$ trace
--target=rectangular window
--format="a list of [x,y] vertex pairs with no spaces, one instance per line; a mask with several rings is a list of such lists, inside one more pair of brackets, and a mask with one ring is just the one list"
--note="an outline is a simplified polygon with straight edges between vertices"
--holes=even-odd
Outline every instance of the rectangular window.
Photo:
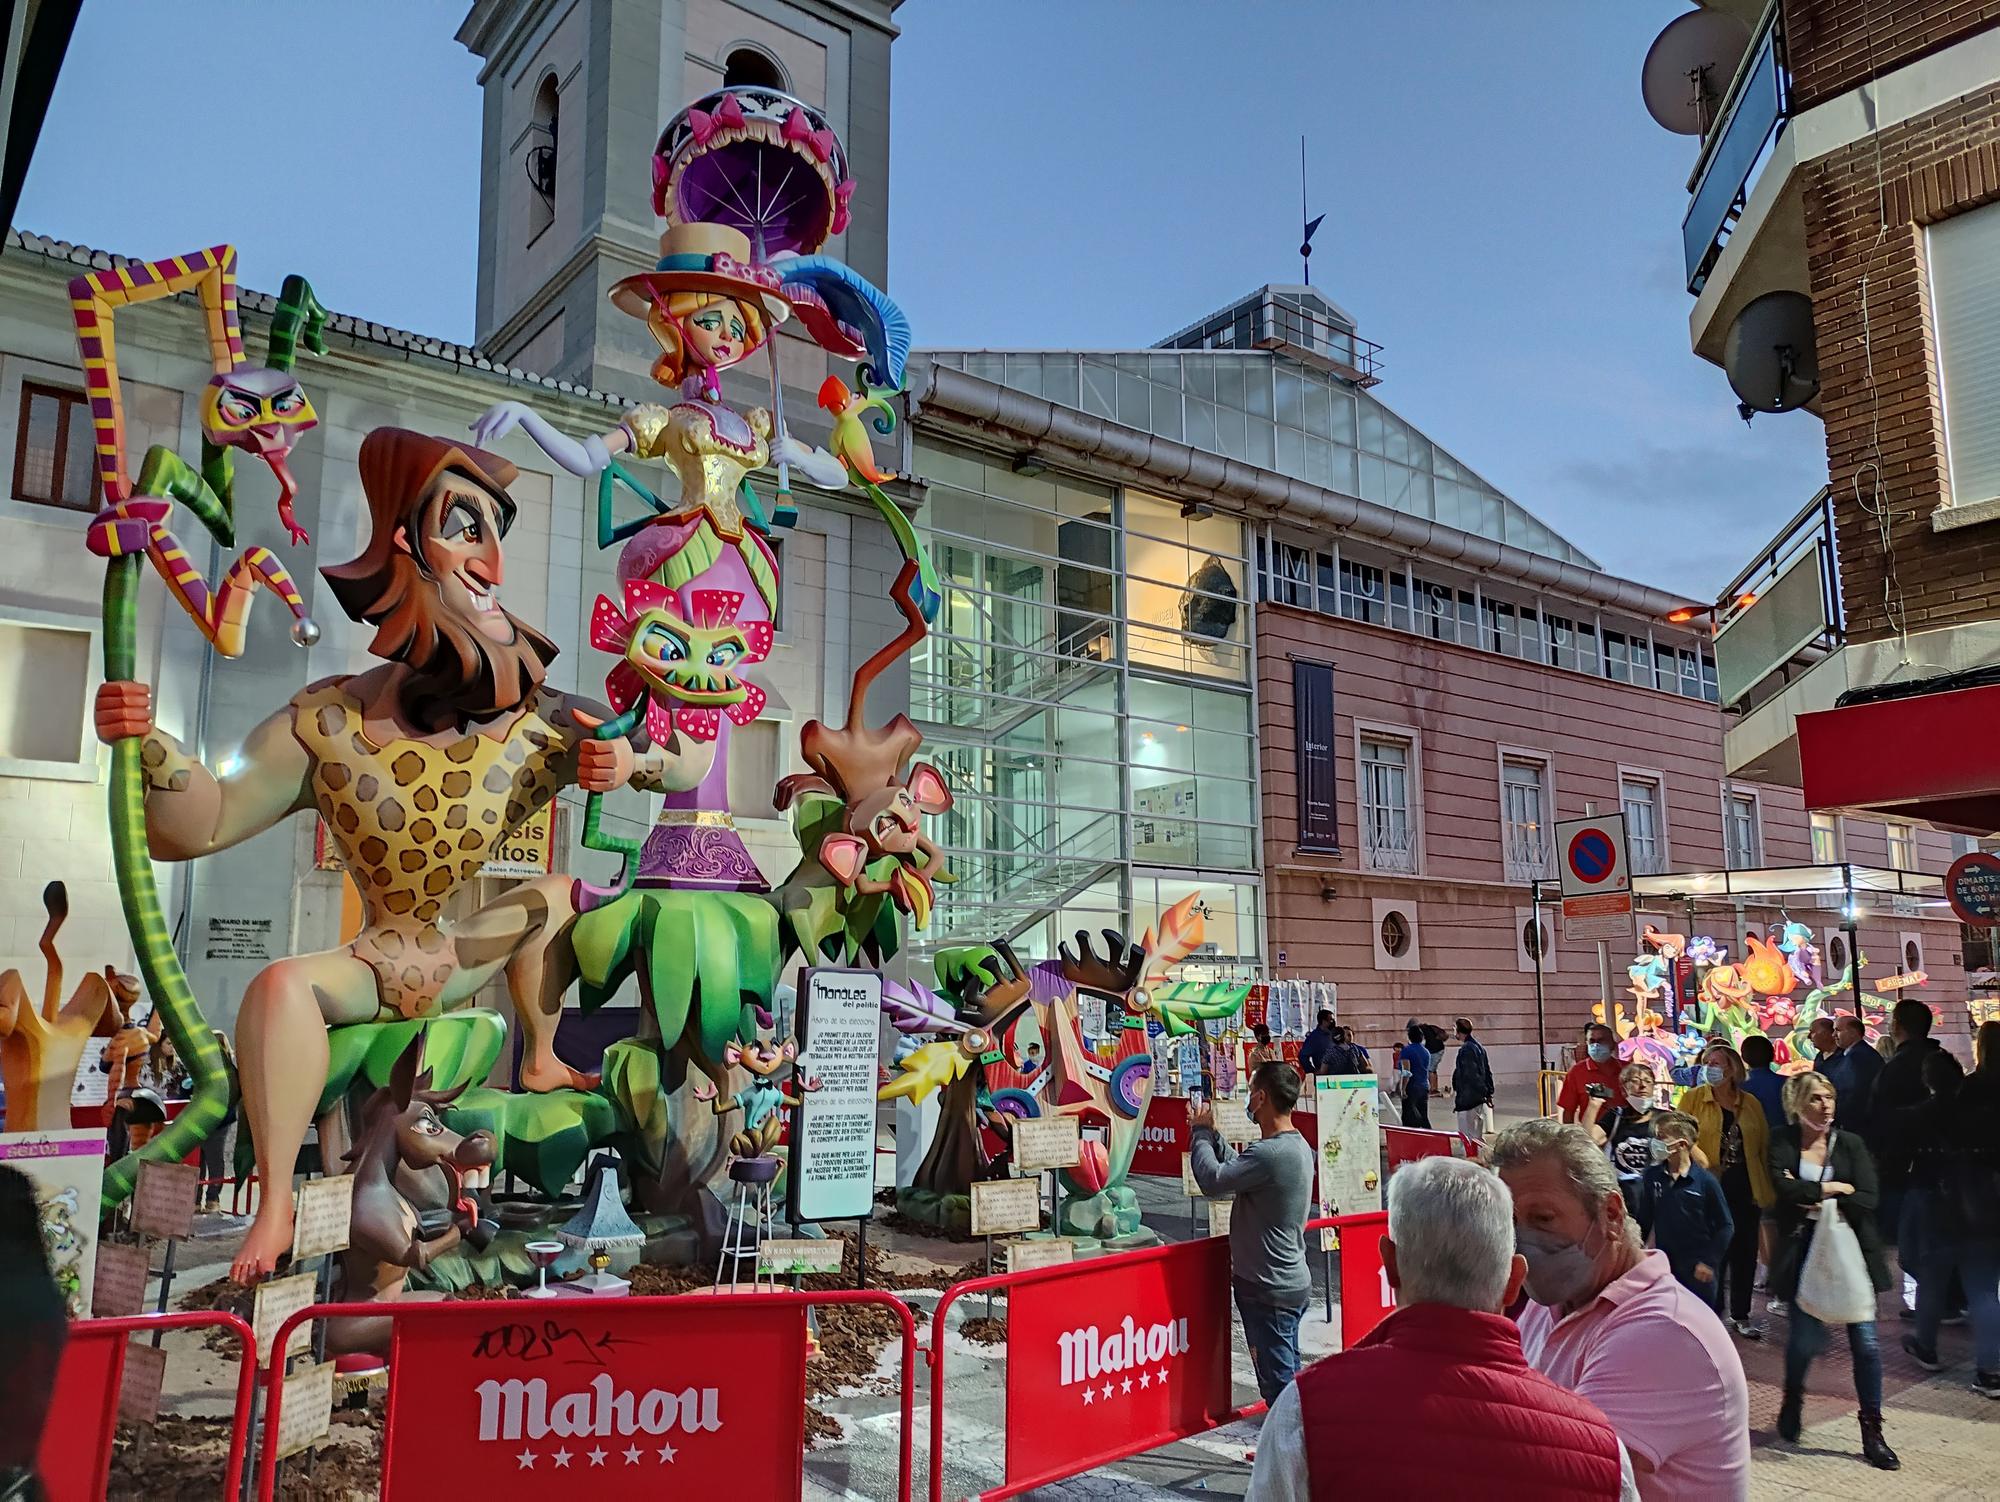
[[1388,573],[1389,606],[1388,623],[1392,628],[1407,631],[1412,628],[1411,611],[1411,601],[1408,574],[1399,567]]
[[1701,682],[1701,697],[1710,703],[1719,703],[1719,687],[1715,660],[1711,653],[1703,649],[1700,662]]
[[1579,621],[1577,627],[1577,653],[1579,670],[1593,676],[1602,676],[1604,669],[1598,646],[1597,629],[1594,622]]
[[1679,691],[1683,696],[1698,699],[1702,697],[1702,683],[1698,653],[1690,648],[1679,648],[1678,652],[1679,674],[1680,678]]
[[[89,685],[93,640],[88,631],[0,621],[0,757],[11,762],[48,763],[95,768],[98,746],[90,731]],[[37,771],[17,771],[18,775],[38,775]]]
[[1754,795],[1730,792],[1725,796],[1724,815],[1726,857],[1728,866],[1733,869],[1755,868],[1761,864],[1762,859],[1758,801]]
[[1627,640],[1624,634],[1606,629],[1603,633],[1603,657],[1605,665],[1605,676],[1617,682],[1630,682],[1631,664]]
[[1843,859],[1840,823],[1836,815],[1815,812],[1810,815],[1810,826],[1813,863],[1822,865],[1839,863]]
[[1660,790],[1657,780],[1629,774],[1621,778],[1621,798],[1626,824],[1629,864],[1634,875],[1659,875],[1667,869],[1664,821],[1662,817]]
[[1503,761],[1501,779],[1504,861],[1508,879],[1524,882],[1552,875],[1551,850],[1552,843],[1548,820],[1547,762],[1510,756]]
[[1312,605],[1311,555],[1307,549],[1280,542],[1276,544],[1274,556],[1275,566],[1272,593],[1276,603],[1310,609]]
[[1317,600],[1316,607],[1319,612],[1329,615],[1339,615],[1338,592],[1338,579],[1333,556],[1328,553],[1317,553],[1316,558]]
[[1363,736],[1360,743],[1360,773],[1361,827],[1364,861],[1370,870],[1412,873],[1416,870],[1416,826],[1413,779],[1413,747],[1410,741],[1372,734]]
[[1542,619],[1548,660],[1557,667],[1575,670],[1579,667],[1577,641],[1574,624],[1571,619],[1544,611]]
[[1679,672],[1677,654],[1672,646],[1656,642],[1653,648],[1654,670],[1654,686],[1661,691],[1676,694],[1679,690]]
[[1540,663],[1548,660],[1543,628],[1536,607],[1529,605],[1519,606],[1519,654],[1525,660]]
[[1457,610],[1459,626],[1458,640],[1461,644],[1476,647],[1479,643],[1479,616],[1478,603],[1472,591],[1460,589],[1457,594]]
[[1488,649],[1509,657],[1519,655],[1515,607],[1510,603],[1488,597],[1484,601],[1485,625],[1485,644]]
[[1387,606],[1384,570],[1342,558],[1339,566],[1340,582],[1340,613],[1346,618],[1374,624],[1385,624],[1387,617]]
[[1917,871],[1915,832],[1911,825],[1900,823],[1887,823],[1885,827],[1887,842],[1888,863],[1891,869],[1902,871]]
[[2000,364],[1993,355],[2000,337],[2000,205],[1989,205],[1936,222],[1928,228],[1926,245],[1951,487],[1951,505],[1964,506],[2000,498]]
[[98,482],[94,461],[94,438],[87,398],[80,392],[27,381],[22,382],[12,494],[18,500],[91,513],[97,509]]
[[1451,642],[1458,640],[1454,592],[1452,587],[1417,578],[1413,581],[1417,611],[1416,632],[1435,640]]

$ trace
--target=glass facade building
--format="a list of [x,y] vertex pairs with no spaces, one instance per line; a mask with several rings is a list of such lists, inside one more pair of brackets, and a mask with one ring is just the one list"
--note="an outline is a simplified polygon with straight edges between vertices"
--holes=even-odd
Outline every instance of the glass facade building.
[[1209,963],[1226,968],[1253,968],[1260,960],[1251,598],[1245,528],[1235,517],[1184,515],[1181,505],[1142,492],[1043,473],[1021,473],[1007,459],[918,434],[912,464],[927,493],[916,522],[945,585],[941,616],[912,663],[911,707],[955,800],[937,826],[957,881],[939,889],[937,910],[919,950],[1006,936],[1024,959],[1049,957],[1076,929],[1118,928],[1136,939],[1166,906],[1199,889],[1206,912]]

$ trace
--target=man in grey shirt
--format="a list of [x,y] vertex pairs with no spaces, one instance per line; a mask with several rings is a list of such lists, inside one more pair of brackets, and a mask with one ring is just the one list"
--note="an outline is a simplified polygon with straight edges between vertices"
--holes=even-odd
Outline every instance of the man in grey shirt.
[[1299,1370],[1297,1331],[1312,1290],[1303,1237],[1314,1167],[1313,1149],[1294,1128],[1292,1117],[1302,1087],[1299,1072],[1290,1064],[1274,1061],[1261,1064],[1250,1077],[1247,1110],[1262,1137],[1236,1153],[1215,1129],[1213,1104],[1204,1102],[1192,1112],[1191,1173],[1205,1195],[1234,1195],[1229,1232],[1233,1290],[1264,1401],[1273,1403]]

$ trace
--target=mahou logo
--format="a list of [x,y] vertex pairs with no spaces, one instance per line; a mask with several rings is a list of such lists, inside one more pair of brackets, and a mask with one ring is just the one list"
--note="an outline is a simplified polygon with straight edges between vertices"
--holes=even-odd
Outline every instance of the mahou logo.
[[548,1382],[541,1378],[482,1381],[476,1389],[480,1402],[478,1440],[504,1442],[553,1436],[564,1437],[664,1435],[676,1430],[688,1434],[721,1430],[718,1388],[686,1388],[677,1393],[652,1388],[641,1394],[618,1388],[609,1374],[600,1374],[584,1389],[558,1394],[551,1404]]
[[1175,1129],[1170,1126],[1148,1126],[1141,1127],[1140,1139],[1142,1143],[1171,1147],[1179,1140]]
[[[1185,1354],[1189,1349],[1188,1319],[1184,1318],[1140,1327],[1129,1315],[1106,1336],[1097,1325],[1079,1328],[1059,1336],[1061,1360],[1061,1384],[1067,1386],[1132,1369],[1160,1364],[1170,1357]],[[1165,1382],[1165,1371],[1160,1372],[1160,1382]]]

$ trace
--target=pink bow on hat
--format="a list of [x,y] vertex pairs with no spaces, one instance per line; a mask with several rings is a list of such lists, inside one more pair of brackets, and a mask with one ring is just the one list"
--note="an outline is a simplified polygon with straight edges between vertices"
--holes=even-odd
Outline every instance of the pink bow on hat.
[[688,124],[697,144],[706,146],[719,128],[742,128],[746,122],[741,106],[733,94],[727,94],[713,114],[691,107],[688,111]]

